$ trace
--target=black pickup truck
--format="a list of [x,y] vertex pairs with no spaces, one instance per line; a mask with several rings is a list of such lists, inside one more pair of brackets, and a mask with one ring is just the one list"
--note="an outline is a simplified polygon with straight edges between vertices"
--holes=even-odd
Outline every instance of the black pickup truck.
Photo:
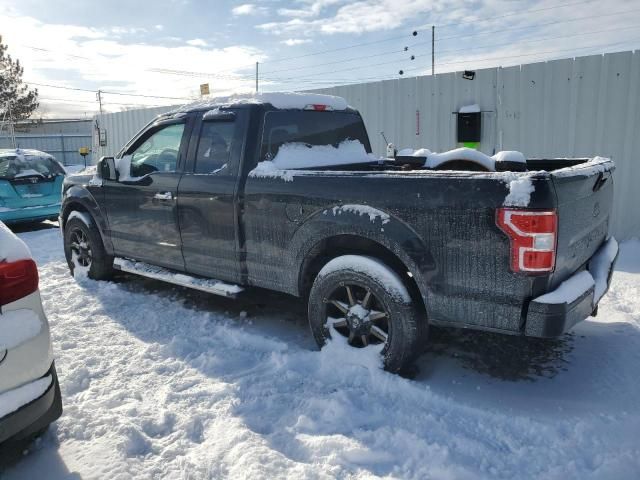
[[428,325],[451,326],[538,337],[558,337],[596,311],[599,300],[607,291],[618,250],[616,240],[608,236],[613,189],[613,162],[607,159],[529,159],[517,171],[474,162],[474,155],[447,155],[447,162],[434,162],[428,157],[373,159],[368,135],[359,113],[336,97],[283,94],[229,102],[191,105],[158,117],[144,128],[114,157],[102,157],[94,174],[77,175],[65,179],[60,220],[70,271],[83,270],[93,279],[108,279],[116,269],[227,296],[239,295],[245,287],[261,287],[307,298],[309,323],[319,347],[333,335],[342,335],[354,348],[380,348],[386,369],[397,372],[414,359],[427,339]]

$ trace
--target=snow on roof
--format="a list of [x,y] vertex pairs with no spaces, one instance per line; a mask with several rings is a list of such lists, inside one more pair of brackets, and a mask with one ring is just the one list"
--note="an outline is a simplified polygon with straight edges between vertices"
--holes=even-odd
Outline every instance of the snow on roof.
[[25,243],[20,239],[0,220],[0,262],[11,262],[23,259],[31,259],[31,254]]
[[32,149],[23,149],[17,148],[19,149],[0,149],[0,157],[4,157],[11,156],[11,157],[18,156],[32,156],[49,157],[54,158],[51,154],[45,152]]
[[227,97],[219,97],[184,105],[175,110],[167,113],[172,114],[186,111],[210,108],[212,109],[218,106],[224,105],[241,104],[269,104],[278,109],[303,109],[307,106],[317,104],[326,105],[334,110],[344,110],[348,108],[348,104],[344,98],[330,95],[290,92],[271,92],[267,93],[247,94],[240,94]]
[[481,111],[480,106],[477,104],[474,104],[470,105],[463,106],[459,109],[459,113],[477,113]]

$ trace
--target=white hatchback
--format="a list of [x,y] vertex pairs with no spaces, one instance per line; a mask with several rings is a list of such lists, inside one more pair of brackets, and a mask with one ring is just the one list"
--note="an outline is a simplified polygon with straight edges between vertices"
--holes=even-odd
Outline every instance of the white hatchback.
[[44,313],[38,288],[38,271],[27,246],[0,221],[0,453],[13,443],[19,444],[30,439],[46,429],[50,423],[57,419],[62,413],[61,396],[54,364],[48,321]]

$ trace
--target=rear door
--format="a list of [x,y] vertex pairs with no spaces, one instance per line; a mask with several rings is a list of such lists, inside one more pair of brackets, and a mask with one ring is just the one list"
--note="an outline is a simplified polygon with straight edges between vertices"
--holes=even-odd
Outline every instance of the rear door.
[[247,108],[246,109],[223,110],[218,114],[198,118],[190,144],[186,170],[181,180],[178,191],[178,207],[183,255],[187,272],[233,282],[241,282],[241,268],[238,256],[237,203],[238,175],[249,114]]
[[135,141],[118,161],[119,181],[104,181],[104,203],[108,218],[111,235],[116,255],[130,258],[180,270],[184,269],[180,237],[177,220],[177,193],[182,171],[191,121],[191,116],[152,125]]
[[566,169],[551,174],[557,198],[558,230],[556,266],[551,285],[554,288],[585,264],[593,255],[607,236],[613,202],[613,162],[607,162],[599,165],[587,164]]

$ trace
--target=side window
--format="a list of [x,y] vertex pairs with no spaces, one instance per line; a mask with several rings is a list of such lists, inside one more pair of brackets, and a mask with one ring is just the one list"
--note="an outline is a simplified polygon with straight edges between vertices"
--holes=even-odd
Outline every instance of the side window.
[[184,124],[175,124],[163,128],[155,132],[131,153],[131,161],[130,176],[134,178],[143,176],[150,173],[157,172],[175,172],[176,170],[179,150],[185,126]]
[[195,173],[204,174],[212,174],[225,168],[230,159],[230,155],[235,133],[235,122],[221,122],[205,121],[202,125],[196,154]]

